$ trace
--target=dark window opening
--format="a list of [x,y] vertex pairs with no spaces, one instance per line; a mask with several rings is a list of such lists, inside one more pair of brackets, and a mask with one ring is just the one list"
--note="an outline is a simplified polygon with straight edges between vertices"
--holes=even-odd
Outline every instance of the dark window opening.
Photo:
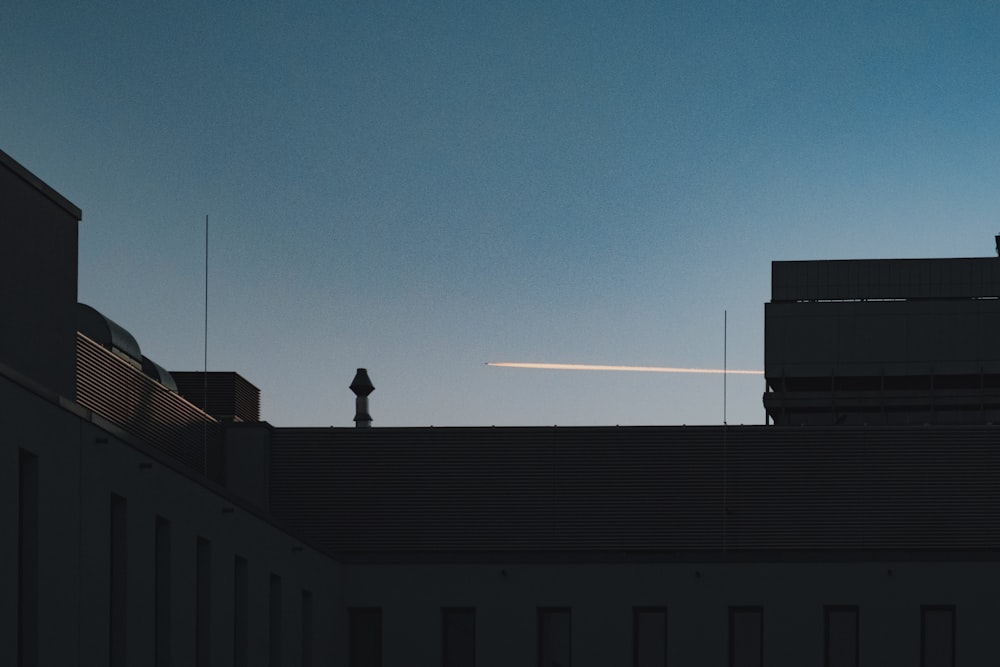
[[168,667],[170,663],[170,646],[171,642],[170,631],[171,597],[171,523],[162,517],[156,517],[155,524],[154,570],[154,658],[156,667]]
[[249,585],[247,560],[237,555],[234,559],[233,636],[233,661],[234,667],[247,667],[248,663],[249,643]]
[[211,662],[211,629],[212,625],[211,592],[212,581],[211,556],[211,542],[199,536],[197,540],[196,553],[196,566],[195,645],[195,658],[197,667],[208,667]]
[[921,648],[921,667],[954,667],[956,658],[956,642],[955,607],[951,605],[929,605],[921,607],[921,630],[920,634]]
[[833,377],[783,377],[784,391],[791,392],[830,392],[833,387]]
[[933,377],[929,375],[916,375],[912,376],[886,376],[884,379],[884,386],[886,390],[895,391],[929,391],[933,385]]
[[39,578],[39,498],[38,457],[27,451],[19,449],[18,508],[18,598],[17,655],[18,667],[25,667],[38,664],[38,635],[39,629],[38,614]]
[[570,667],[572,650],[571,615],[570,608],[538,608],[538,667]]
[[353,608],[348,611],[349,659],[349,667],[381,667],[382,661],[382,608]]
[[282,651],[282,581],[280,576],[271,572],[269,587],[269,622],[268,626],[269,642],[269,667],[280,667]]
[[730,667],[763,667],[763,611],[761,607],[731,607],[729,611],[729,661]]
[[633,611],[633,667],[664,667],[667,663],[667,609],[660,607],[635,607]]
[[301,667],[312,667],[313,661],[313,597],[311,592],[307,590],[302,590],[301,597]]
[[476,650],[475,635],[475,610],[471,608],[444,608],[442,612],[442,667],[474,667]]
[[824,667],[858,667],[859,661],[859,619],[858,606],[826,606],[824,612]]
[[882,387],[882,378],[879,376],[846,376],[842,377],[836,377],[834,381],[835,391],[858,391],[873,392],[880,391]]
[[127,620],[128,616],[127,603],[127,506],[125,498],[111,493],[110,502],[109,531],[109,663],[112,667],[124,667],[127,663]]

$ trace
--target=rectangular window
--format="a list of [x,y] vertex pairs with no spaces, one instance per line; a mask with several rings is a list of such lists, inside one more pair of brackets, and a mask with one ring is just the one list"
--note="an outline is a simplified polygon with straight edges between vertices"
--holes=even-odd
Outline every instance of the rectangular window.
[[667,663],[667,609],[662,607],[634,607],[633,612],[633,667],[664,667]]
[[443,608],[441,617],[442,639],[442,667],[474,667],[476,655],[475,630],[475,608]]
[[956,621],[955,607],[951,605],[927,605],[921,607],[921,667],[954,667],[956,659]]
[[382,667],[382,608],[350,608],[348,614],[349,630],[349,667]]
[[730,667],[763,667],[763,609],[759,607],[730,607],[729,614],[729,645]]
[[859,661],[859,612],[857,606],[826,606],[824,612],[824,667],[858,667]]
[[571,663],[571,613],[569,608],[538,608],[538,667],[569,667]]
[[312,667],[313,661],[313,597],[311,592],[303,589],[301,593],[301,667]]
[[17,652],[18,667],[38,664],[38,629],[39,563],[39,496],[38,457],[22,448],[19,452],[18,523],[18,607]]
[[168,667],[170,663],[170,640],[171,590],[172,586],[171,571],[171,525],[169,521],[157,515],[155,520],[154,569],[154,653],[156,667]]
[[269,667],[280,667],[282,650],[282,581],[280,576],[271,572],[269,587],[269,623],[268,627],[269,639]]
[[237,555],[234,559],[234,601],[233,616],[234,620],[233,633],[233,645],[234,667],[247,667],[248,663],[249,639],[249,591],[248,568],[247,560]]
[[127,663],[126,649],[127,645],[127,574],[128,570],[127,557],[127,504],[125,498],[112,493],[110,499],[109,532],[109,663],[112,667],[124,667]]
[[196,554],[196,591],[195,626],[196,630],[195,639],[195,658],[197,667],[208,667],[211,662],[211,638],[212,616],[211,601],[212,573],[211,541],[200,537],[197,539]]

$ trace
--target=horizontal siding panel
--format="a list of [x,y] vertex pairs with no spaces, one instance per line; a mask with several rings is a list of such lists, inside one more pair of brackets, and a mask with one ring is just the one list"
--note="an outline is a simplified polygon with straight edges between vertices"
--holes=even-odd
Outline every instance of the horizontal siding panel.
[[273,433],[271,507],[277,516],[331,552],[420,551],[644,551],[818,549],[1000,549],[1000,493],[995,482],[1000,469],[996,427],[849,427],[789,428],[759,427],[609,427],[349,429],[275,429]]
[[260,421],[260,390],[236,372],[192,372],[170,371],[178,388],[178,392],[194,405],[205,408],[205,412],[221,419],[250,422]]

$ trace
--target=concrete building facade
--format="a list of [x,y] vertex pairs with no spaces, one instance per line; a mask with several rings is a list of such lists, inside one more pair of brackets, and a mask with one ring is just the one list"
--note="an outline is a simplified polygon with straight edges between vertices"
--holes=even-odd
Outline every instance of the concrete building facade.
[[[0,207],[6,320],[0,350],[0,665],[472,666],[725,665],[729,666],[995,665],[1000,621],[1000,487],[990,376],[1000,374],[988,345],[997,319],[994,260],[775,266],[775,288],[767,308],[767,410],[776,426],[537,428],[276,428],[260,420],[258,389],[236,373],[174,375],[155,364],[123,327],[77,304],[75,252],[80,211],[7,155],[0,153]],[[969,383],[945,393],[942,378]]]
[[[263,511],[191,467],[159,434],[174,432],[182,414],[193,425],[211,420],[191,406],[178,413],[179,397],[158,412],[144,415],[141,400],[127,417],[112,409],[104,415],[78,402],[78,316],[76,289],[76,246],[80,211],[4,153],[0,153],[0,218],[4,322],[0,336],[0,494],[0,665],[317,665],[342,663],[340,567],[332,558],[285,531]],[[170,392],[121,357],[103,350],[111,367],[143,388],[146,379],[166,395]]]
[[770,420],[777,425],[870,424],[976,424],[1000,422],[1000,302],[1000,258],[982,258],[773,262],[771,301],[765,305],[765,372],[769,389],[763,400]]

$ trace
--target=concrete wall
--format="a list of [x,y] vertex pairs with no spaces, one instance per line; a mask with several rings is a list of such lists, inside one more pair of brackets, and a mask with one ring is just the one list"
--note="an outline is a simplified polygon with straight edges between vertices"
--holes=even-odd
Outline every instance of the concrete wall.
[[772,301],[867,299],[930,299],[988,297],[1000,297],[1000,259],[993,257],[968,258],[886,259],[798,261],[772,261]]
[[934,301],[769,303],[765,305],[765,365],[768,378],[850,376],[980,374],[1000,374],[1000,300],[968,299]]
[[980,424],[1000,422],[1000,297],[1000,258],[963,258],[959,259],[854,260],[772,263],[772,302],[765,304],[765,372],[770,391],[762,398],[770,419],[778,425],[868,424]]
[[39,665],[104,665],[109,663],[111,493],[124,499],[126,519],[126,659],[128,665],[154,665],[154,554],[156,517],[167,519],[171,526],[171,665],[195,665],[196,547],[199,537],[211,542],[210,584],[211,606],[211,665],[233,665],[234,558],[238,555],[248,560],[249,665],[268,665],[271,609],[268,598],[272,573],[281,577],[281,664],[301,665],[301,590],[313,593],[313,665],[331,665],[342,649],[339,568],[330,558],[321,555],[219,492],[174,469],[141,446],[132,446],[88,419],[86,411],[34,393],[0,375],[0,551],[0,664],[16,665],[18,614],[18,458],[20,449],[37,455],[39,488],[38,543]]
[[869,563],[749,563],[523,564],[498,562],[490,564],[388,565],[344,565],[346,606],[382,608],[384,667],[441,664],[441,607],[475,607],[477,667],[537,664],[537,607],[570,607],[573,667],[632,665],[632,607],[661,606],[668,608],[667,664],[673,667],[727,666],[729,606],[763,606],[764,663],[770,667],[795,667],[824,664],[824,605],[859,605],[861,664],[885,667],[920,665],[921,604],[956,604],[957,630],[957,665],[994,665],[1000,657],[996,629],[1000,624],[1000,586],[996,563],[873,562]]
[[77,255],[79,210],[6,155],[0,150],[0,302],[3,326],[0,326],[0,361],[68,398],[75,394],[75,349],[77,285]]

